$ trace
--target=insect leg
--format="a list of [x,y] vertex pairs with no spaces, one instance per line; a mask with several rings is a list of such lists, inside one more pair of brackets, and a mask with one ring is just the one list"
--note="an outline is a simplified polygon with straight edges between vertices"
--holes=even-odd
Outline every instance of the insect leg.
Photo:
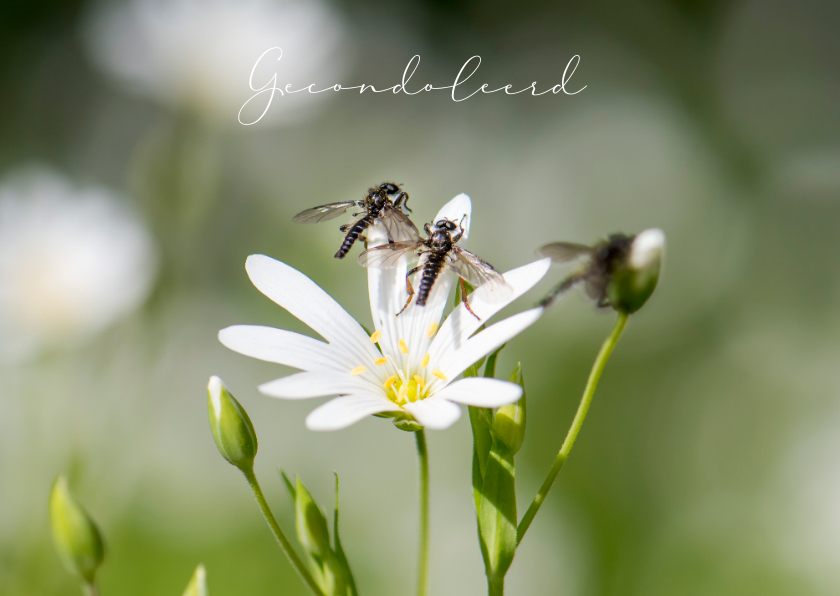
[[410,281],[410,276],[422,269],[422,266],[418,266],[407,272],[406,277],[406,285],[408,296],[407,302],[404,306],[395,316],[399,316],[409,305],[415,293],[412,285]]
[[540,301],[539,306],[546,308],[552,304],[560,294],[565,292],[581,279],[580,275],[574,275],[569,277],[554,288],[551,291],[547,296]]
[[398,196],[394,203],[395,207],[399,208],[403,208],[412,214],[412,209],[408,208],[407,203],[409,197],[408,193],[402,191]]
[[452,240],[453,244],[458,242],[463,236],[465,232],[465,231],[463,227],[463,222],[467,215],[465,214],[461,219],[458,224],[459,228],[459,233],[456,235],[452,237]]
[[465,307],[476,319],[480,321],[481,319],[471,308],[468,302],[468,296],[464,279],[459,277],[459,281],[461,290],[462,301]]

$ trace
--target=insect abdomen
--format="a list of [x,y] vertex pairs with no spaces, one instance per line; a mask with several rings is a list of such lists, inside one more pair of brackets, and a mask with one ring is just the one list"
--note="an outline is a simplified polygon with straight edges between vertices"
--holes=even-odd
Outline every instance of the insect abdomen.
[[443,267],[446,255],[433,253],[429,255],[423,270],[423,275],[418,290],[416,302],[417,306],[424,306],[433,286]]
[[356,223],[351,228],[347,233],[339,249],[334,256],[335,258],[340,259],[344,258],[360,235],[369,227],[373,219],[370,213]]

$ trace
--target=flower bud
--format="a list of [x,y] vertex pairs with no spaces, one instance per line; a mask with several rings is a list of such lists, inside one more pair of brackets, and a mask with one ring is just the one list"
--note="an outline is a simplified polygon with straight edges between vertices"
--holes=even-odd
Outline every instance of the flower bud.
[[52,485],[49,502],[50,517],[55,547],[65,567],[72,573],[76,573],[88,583],[92,583],[97,569],[104,559],[104,544],[99,530],[92,519],[72,495],[63,476],[58,476]]
[[661,229],[647,229],[636,236],[633,240],[624,263],[615,270],[607,290],[610,302],[619,312],[633,313],[640,309],[652,294],[657,284],[660,273],[665,242],[665,236]]
[[524,440],[526,425],[526,397],[524,389],[524,380],[521,370],[521,364],[518,364],[510,377],[510,381],[519,384],[523,389],[522,397],[514,403],[498,408],[493,421],[492,430],[493,434],[506,444],[514,456],[519,451]]
[[248,415],[239,403],[228,391],[219,376],[212,376],[208,384],[208,414],[213,437],[220,452],[227,461],[244,472],[251,471],[258,446],[256,434]]
[[184,596],[208,596],[208,590],[206,580],[206,572],[203,565],[198,565],[183,595]]
[[408,432],[416,432],[423,429],[423,426],[414,420],[406,418],[400,417],[396,417],[393,422],[394,426],[399,429]]

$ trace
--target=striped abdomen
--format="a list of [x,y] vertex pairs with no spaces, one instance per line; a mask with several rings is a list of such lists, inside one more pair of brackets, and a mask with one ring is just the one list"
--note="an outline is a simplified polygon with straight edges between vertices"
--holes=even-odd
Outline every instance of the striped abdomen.
[[424,266],[423,273],[417,293],[416,304],[419,306],[424,306],[435,282],[444,266],[446,258],[446,253],[433,253],[428,254],[427,260]]
[[354,224],[350,230],[347,233],[339,249],[334,256],[335,258],[340,259],[344,258],[360,235],[371,225],[375,218],[375,217],[371,212],[364,216],[364,217]]

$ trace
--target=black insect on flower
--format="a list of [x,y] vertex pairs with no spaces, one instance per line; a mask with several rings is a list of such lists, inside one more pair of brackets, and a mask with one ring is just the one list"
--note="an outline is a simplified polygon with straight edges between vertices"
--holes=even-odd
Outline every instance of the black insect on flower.
[[370,226],[380,223],[385,226],[390,242],[418,241],[419,232],[406,213],[412,212],[407,206],[409,196],[397,183],[386,182],[377,186],[371,187],[363,199],[327,204],[305,210],[294,217],[293,221],[299,223],[316,223],[330,220],[343,214],[349,209],[354,207],[360,209],[348,223],[339,228],[346,235],[339,249],[334,256],[339,259],[344,258],[359,237],[366,243],[365,232]]

